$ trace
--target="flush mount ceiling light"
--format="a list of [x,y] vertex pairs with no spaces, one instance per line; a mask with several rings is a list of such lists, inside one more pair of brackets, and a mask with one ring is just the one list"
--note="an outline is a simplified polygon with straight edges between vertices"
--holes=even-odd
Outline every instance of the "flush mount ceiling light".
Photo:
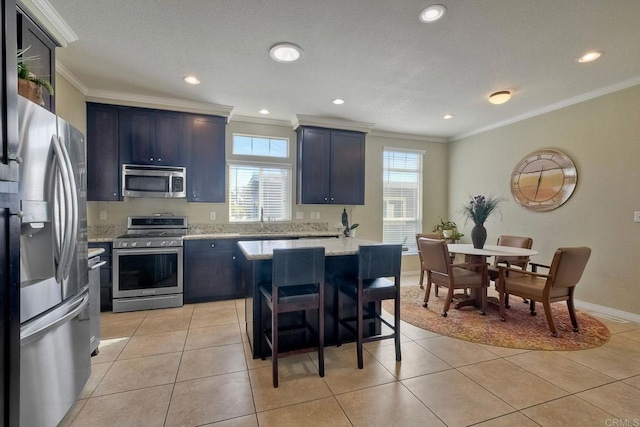
[[585,54],[578,59],[579,64],[580,63],[584,63],[591,62],[599,58],[603,55],[603,52],[599,51],[592,51]]
[[182,79],[186,82],[190,84],[195,85],[200,84],[200,80],[194,76],[186,76]]
[[345,103],[345,101],[343,99],[337,98],[333,100],[332,99],[332,103],[336,105],[341,105]]
[[419,20],[424,23],[431,23],[436,21],[442,18],[446,12],[446,7],[442,5],[436,4],[427,7],[420,12],[419,16]]
[[452,119],[453,117],[454,119],[454,115],[452,114],[445,114],[443,117],[443,119],[448,120]]
[[263,115],[267,115],[270,114],[270,111],[266,109],[262,109],[258,111],[259,113]]
[[270,48],[270,54],[271,58],[278,62],[282,62],[286,63],[295,61],[302,57],[303,53],[302,48],[292,43],[279,43]]
[[492,93],[489,97],[489,102],[490,102],[497,105],[505,103],[510,100],[511,96],[511,95],[510,91],[497,91],[499,92]]

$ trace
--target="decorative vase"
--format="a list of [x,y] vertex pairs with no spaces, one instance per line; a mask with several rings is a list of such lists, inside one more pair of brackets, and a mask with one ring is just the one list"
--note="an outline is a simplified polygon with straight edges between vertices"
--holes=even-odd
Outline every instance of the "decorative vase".
[[475,224],[471,232],[471,238],[474,248],[481,249],[483,248],[487,238],[487,232],[484,226],[479,224]]
[[453,234],[453,230],[443,230],[442,233],[444,238],[447,239],[451,238]]

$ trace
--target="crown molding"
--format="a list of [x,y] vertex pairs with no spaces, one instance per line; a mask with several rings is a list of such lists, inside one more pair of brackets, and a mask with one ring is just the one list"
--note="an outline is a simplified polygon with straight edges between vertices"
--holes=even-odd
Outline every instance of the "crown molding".
[[55,67],[56,73],[60,74],[63,77],[74,87],[86,97],[89,91],[88,87],[85,85],[70,71],[61,63],[57,59],[55,62]]
[[544,114],[586,101],[595,98],[632,87],[640,84],[640,77],[636,77],[629,80],[601,88],[597,90],[564,100],[530,112],[475,130],[455,136],[449,139],[450,142],[456,141],[491,130]]
[[426,135],[408,134],[392,132],[384,131],[373,130],[368,136],[392,139],[412,140],[424,142],[443,143],[450,142],[447,138],[427,136]]
[[18,0],[18,5],[27,12],[29,13],[29,16],[36,20],[43,28],[56,42],[60,46],[65,47],[69,44],[79,39],[77,35],[47,0]]
[[229,120],[229,122],[237,122],[259,124],[277,126],[288,127],[292,124],[288,121],[284,120],[272,119],[260,117],[254,117],[246,116],[232,115]]
[[336,118],[330,118],[306,115],[297,114],[291,123],[295,131],[300,126],[311,126],[335,129],[338,129],[356,131],[366,133],[370,132],[374,125],[374,123],[352,121]]
[[90,89],[86,96],[86,102],[92,102],[123,105],[167,110],[188,112],[204,114],[221,116],[229,118],[234,107],[230,106],[201,102],[151,96]]

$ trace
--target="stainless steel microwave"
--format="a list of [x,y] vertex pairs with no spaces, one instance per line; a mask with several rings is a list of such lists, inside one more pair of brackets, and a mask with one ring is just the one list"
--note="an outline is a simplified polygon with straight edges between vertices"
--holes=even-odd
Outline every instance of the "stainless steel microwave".
[[122,192],[123,196],[134,197],[170,198],[186,198],[186,168],[179,167],[155,166],[122,164]]

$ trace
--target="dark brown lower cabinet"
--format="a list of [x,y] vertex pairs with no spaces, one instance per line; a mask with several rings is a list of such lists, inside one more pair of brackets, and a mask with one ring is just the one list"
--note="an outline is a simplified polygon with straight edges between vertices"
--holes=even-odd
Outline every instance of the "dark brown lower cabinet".
[[112,311],[112,294],[113,290],[112,267],[112,243],[89,243],[89,248],[101,248],[106,251],[100,255],[101,261],[106,261],[106,264],[100,267],[100,312]]
[[238,298],[244,296],[239,276],[239,269],[237,240],[231,239],[217,239],[215,240],[185,240],[184,245],[184,303],[191,303]]

